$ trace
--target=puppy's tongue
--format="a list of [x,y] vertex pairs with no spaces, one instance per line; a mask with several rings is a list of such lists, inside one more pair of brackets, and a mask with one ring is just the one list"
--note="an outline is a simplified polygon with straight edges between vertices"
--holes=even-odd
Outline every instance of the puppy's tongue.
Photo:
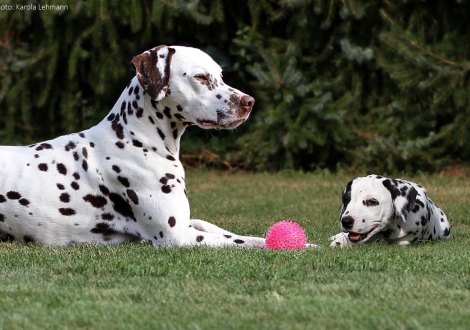
[[350,241],[355,242],[357,242],[361,240],[361,234],[355,233],[350,232],[349,235],[349,237]]

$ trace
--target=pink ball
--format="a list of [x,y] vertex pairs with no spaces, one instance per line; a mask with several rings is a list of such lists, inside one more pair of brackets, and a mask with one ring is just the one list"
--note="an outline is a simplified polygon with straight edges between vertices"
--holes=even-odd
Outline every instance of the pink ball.
[[292,221],[288,220],[283,220],[274,224],[268,231],[266,235],[266,246],[268,249],[281,250],[289,250],[300,249],[305,248],[305,244],[307,243],[307,238],[305,233],[303,229],[296,223]]

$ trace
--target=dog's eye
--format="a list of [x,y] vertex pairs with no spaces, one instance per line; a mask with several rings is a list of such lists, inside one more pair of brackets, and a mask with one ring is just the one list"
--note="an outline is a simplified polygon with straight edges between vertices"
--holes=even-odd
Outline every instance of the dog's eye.
[[195,75],[194,78],[199,81],[205,83],[207,83],[211,81],[210,76],[209,74],[197,74],[199,75]]
[[375,199],[373,198],[365,201],[365,205],[369,207],[371,206],[375,206],[379,205],[379,202]]

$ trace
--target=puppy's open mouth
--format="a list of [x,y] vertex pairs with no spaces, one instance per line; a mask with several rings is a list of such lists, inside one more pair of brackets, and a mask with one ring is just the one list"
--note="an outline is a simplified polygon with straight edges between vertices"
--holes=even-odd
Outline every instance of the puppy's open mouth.
[[354,243],[356,243],[367,240],[376,234],[379,229],[379,226],[374,226],[371,231],[362,234],[353,232],[348,232],[348,236],[350,241]]

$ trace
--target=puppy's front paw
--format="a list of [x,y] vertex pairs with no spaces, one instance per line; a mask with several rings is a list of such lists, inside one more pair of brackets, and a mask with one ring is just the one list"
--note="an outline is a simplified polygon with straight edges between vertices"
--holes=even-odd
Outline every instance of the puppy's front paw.
[[330,237],[331,242],[330,247],[350,247],[353,245],[352,244],[348,238],[348,235],[345,233],[340,233]]

